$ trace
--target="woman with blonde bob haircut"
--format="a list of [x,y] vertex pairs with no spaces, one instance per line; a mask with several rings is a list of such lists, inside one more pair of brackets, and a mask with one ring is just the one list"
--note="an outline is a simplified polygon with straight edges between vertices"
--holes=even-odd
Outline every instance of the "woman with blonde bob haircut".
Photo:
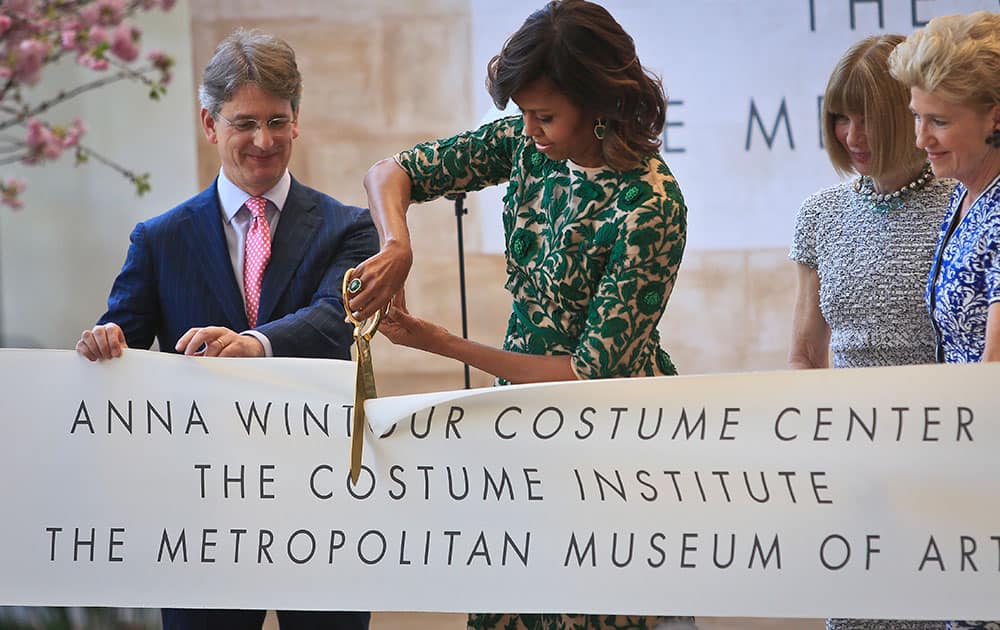
[[[904,38],[899,35],[884,35],[863,39],[848,50],[834,68],[824,95],[822,115],[825,146],[835,171],[852,179],[822,190],[807,198],[799,210],[790,258],[798,264],[798,292],[795,307],[789,365],[794,368],[829,368],[831,351],[834,367],[858,367],[929,363],[934,361],[933,329],[923,304],[923,288],[930,265],[937,231],[954,182],[935,180],[925,163],[926,156],[916,148],[907,88],[892,79],[888,71],[888,56]],[[915,622],[873,626],[861,621],[831,620],[830,628],[894,627],[899,628],[943,628]]]
[[[956,363],[1000,360],[1000,14],[982,11],[966,15],[952,15],[935,18],[900,45],[889,59],[892,75],[910,88],[910,105],[915,121],[917,146],[926,151],[936,175],[956,178],[958,182],[941,226],[936,253],[926,287],[926,303],[935,328],[938,361]],[[955,630],[1000,628],[1000,621],[950,621],[948,627]]]
[[897,81],[887,80],[888,58],[894,47],[905,40],[904,36],[888,34],[883,36],[866,38],[849,49],[833,70],[824,94],[822,112],[824,145],[833,166],[839,175],[848,176],[858,172],[847,147],[837,139],[837,127],[846,112],[860,116],[864,120],[868,146],[871,154],[870,175],[879,178],[900,170],[911,172],[919,171],[926,163],[926,154],[915,146],[912,118],[907,106],[909,95],[908,89]]

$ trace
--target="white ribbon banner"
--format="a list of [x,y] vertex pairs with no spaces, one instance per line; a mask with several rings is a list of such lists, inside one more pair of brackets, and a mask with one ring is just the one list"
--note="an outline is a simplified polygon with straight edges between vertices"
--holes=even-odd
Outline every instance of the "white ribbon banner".
[[365,464],[358,486],[349,486],[348,452],[354,366],[346,361],[197,359],[129,350],[122,359],[92,365],[71,352],[0,350],[0,511],[0,604],[216,607],[425,611],[566,611],[784,617],[1000,618],[1000,391],[1000,365],[988,365],[765,373],[550,384],[381,399],[367,403],[372,426],[380,432],[402,418],[387,438],[366,435]]

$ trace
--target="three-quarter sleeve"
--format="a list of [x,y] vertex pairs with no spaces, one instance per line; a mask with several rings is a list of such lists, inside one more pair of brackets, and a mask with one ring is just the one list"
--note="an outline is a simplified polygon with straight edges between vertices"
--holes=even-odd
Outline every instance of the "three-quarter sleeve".
[[616,202],[619,208],[626,211],[617,239],[612,247],[607,266],[589,306],[586,324],[572,358],[572,368],[579,378],[627,377],[643,373],[659,357],[646,355],[659,348],[658,343],[650,343],[650,338],[659,339],[656,329],[674,285],[686,241],[686,208],[679,188],[671,175],[665,175],[651,184],[644,180],[636,181],[620,190]]
[[477,129],[448,138],[423,143],[395,155],[394,159],[411,178],[411,201],[423,202],[454,193],[475,191],[507,181],[510,177],[516,149],[522,141],[523,122],[517,117],[507,117],[484,125]]

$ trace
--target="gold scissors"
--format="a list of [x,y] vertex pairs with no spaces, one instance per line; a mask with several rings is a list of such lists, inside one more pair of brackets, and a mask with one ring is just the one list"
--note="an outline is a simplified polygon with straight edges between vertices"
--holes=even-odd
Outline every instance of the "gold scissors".
[[384,316],[388,315],[391,302],[372,316],[364,320],[358,320],[352,312],[348,304],[350,296],[361,290],[362,283],[360,278],[349,279],[355,268],[350,268],[345,274],[342,284],[342,298],[348,321],[354,325],[353,334],[357,351],[357,370],[355,392],[355,401],[351,437],[350,473],[352,484],[356,484],[359,478],[362,456],[365,423],[364,400],[377,398],[370,343]]

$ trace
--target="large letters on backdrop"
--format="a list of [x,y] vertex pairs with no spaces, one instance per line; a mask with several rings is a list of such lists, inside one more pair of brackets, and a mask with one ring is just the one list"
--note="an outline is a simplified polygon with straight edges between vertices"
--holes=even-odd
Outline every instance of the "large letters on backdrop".
[[[890,33],[907,35],[937,15],[1000,9],[997,0],[775,0],[754,3],[746,0],[676,1],[654,0],[601,0],[604,5],[634,39],[643,65],[661,77],[669,101],[662,151],[683,192],[689,211],[688,249],[730,249],[787,248],[792,240],[796,210],[807,196],[838,181],[821,141],[821,99],[834,65],[849,47],[866,36]],[[472,54],[468,84],[473,88],[476,121],[492,104],[484,85],[487,64],[526,17],[543,5],[542,0],[470,0]],[[505,243],[500,215],[504,186],[470,196],[475,215],[482,215],[482,247],[485,252],[504,253]]]

